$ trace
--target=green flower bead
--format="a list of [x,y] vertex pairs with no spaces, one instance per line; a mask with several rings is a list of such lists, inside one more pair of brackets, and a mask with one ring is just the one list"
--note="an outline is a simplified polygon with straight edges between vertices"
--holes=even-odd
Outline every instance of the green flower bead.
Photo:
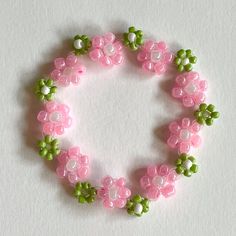
[[43,139],[38,141],[39,153],[40,156],[44,159],[49,160],[53,160],[54,157],[58,155],[59,155],[60,151],[59,147],[59,143],[57,139],[52,139],[54,138],[48,135],[43,138]]
[[147,198],[143,198],[143,197],[139,195],[135,195],[132,199],[129,199],[126,205],[126,207],[128,214],[140,217],[143,213],[147,213],[149,210],[149,200]]
[[35,90],[35,93],[41,101],[49,101],[53,99],[55,92],[56,94],[57,88],[54,84],[54,81],[52,79],[48,78],[43,78],[38,81],[37,82]]
[[75,55],[80,55],[87,54],[89,49],[91,46],[91,41],[87,35],[76,35],[74,38],[73,43],[73,47]]
[[215,111],[215,106],[211,104],[208,105],[204,103],[202,103],[201,105],[200,103],[199,109],[194,112],[194,115],[198,123],[202,125],[207,124],[205,125],[211,126],[213,124],[214,120],[215,119],[219,118],[220,114],[219,112]]
[[78,202],[83,204],[84,203],[90,203],[94,202],[95,199],[97,194],[97,190],[93,187],[92,187],[90,183],[86,182],[78,182],[75,187],[74,194],[74,195],[78,200]]
[[182,49],[178,51],[174,61],[177,67],[178,71],[182,72],[184,71],[188,71],[186,72],[192,71],[193,67],[193,64],[196,64],[197,60],[197,57],[193,55],[191,50],[189,49],[186,50]]
[[124,45],[128,46],[129,48],[133,50],[137,50],[144,42],[143,37],[143,32],[141,30],[137,30],[134,26],[130,26],[127,33],[126,31],[123,35],[123,41]]
[[197,173],[198,169],[195,158],[184,153],[182,153],[179,157],[176,162],[176,170],[177,174],[182,174],[188,177],[192,176],[192,174]]

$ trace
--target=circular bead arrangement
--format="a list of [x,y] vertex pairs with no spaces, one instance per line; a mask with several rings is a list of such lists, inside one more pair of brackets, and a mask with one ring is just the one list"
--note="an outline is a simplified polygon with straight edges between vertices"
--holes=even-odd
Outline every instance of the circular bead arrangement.
[[[219,112],[215,111],[214,105],[204,103],[206,98],[207,82],[196,72],[192,71],[197,59],[190,49],[181,49],[175,53],[171,52],[166,43],[162,41],[157,41],[144,38],[143,32],[132,26],[123,35],[123,39],[117,38],[113,33],[109,32],[103,35],[96,35],[90,39],[87,35],[76,35],[73,40],[73,51],[68,54],[66,58],[56,58],[54,61],[54,67],[47,77],[43,77],[36,83],[35,92],[37,96],[43,103],[45,107],[37,114],[37,120],[41,123],[41,127],[43,138],[38,141],[39,154],[44,160],[51,161],[56,159],[57,163],[56,174],[61,178],[67,180],[70,185],[74,188],[74,195],[78,200],[79,203],[91,203],[98,199],[102,200],[104,207],[109,208],[125,208],[130,215],[139,216],[149,211],[149,205],[150,201],[158,200],[160,196],[169,197],[175,193],[175,183],[181,175],[189,177],[198,172],[198,166],[194,157],[188,154],[192,147],[197,148],[201,143],[201,138],[198,133],[204,125],[211,126],[214,120],[219,117]],[[67,105],[54,101],[54,96],[57,91],[57,87],[65,87],[71,85],[78,85],[81,77],[85,75],[86,71],[86,67],[79,61],[79,56],[87,54],[91,60],[97,62],[102,65],[108,67],[121,64],[124,60],[124,45],[134,51],[138,51],[137,56],[137,60],[143,69],[158,76],[162,75],[168,70],[169,66],[174,65],[178,73],[176,77],[173,81],[173,87],[171,93],[173,97],[181,101],[184,107],[190,108],[194,108],[193,117],[185,117],[180,120],[169,123],[169,136],[167,143],[170,148],[177,150],[176,165],[174,166],[164,163],[148,166],[145,175],[140,178],[140,194],[133,194],[126,184],[126,180],[122,177],[116,178],[109,176],[102,178],[100,187],[94,187],[87,179],[90,172],[90,168],[89,157],[81,153],[79,147],[71,147],[67,150],[60,150],[58,137],[64,134],[65,130],[71,126],[72,122],[70,115],[70,110]]]

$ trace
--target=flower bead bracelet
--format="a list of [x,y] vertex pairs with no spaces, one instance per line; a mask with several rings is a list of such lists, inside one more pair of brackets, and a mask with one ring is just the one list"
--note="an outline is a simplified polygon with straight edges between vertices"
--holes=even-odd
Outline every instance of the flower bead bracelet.
[[[198,172],[197,159],[189,154],[192,148],[198,148],[202,142],[199,132],[205,125],[210,126],[220,116],[213,104],[205,105],[207,86],[207,81],[197,72],[192,70],[198,59],[190,49],[181,49],[174,54],[165,42],[144,38],[144,32],[132,26],[123,35],[123,39],[110,32],[90,38],[86,35],[77,35],[73,38],[72,51],[64,58],[56,58],[48,75],[43,77],[36,82],[35,93],[43,105],[43,109],[38,112],[37,119],[41,126],[42,139],[38,141],[39,154],[44,160],[57,162],[56,174],[60,178],[65,180],[74,190],[74,195],[80,204],[90,204],[97,200],[101,200],[105,208],[115,208],[126,209],[128,214],[139,217],[148,212],[151,201],[155,201],[162,197],[167,198],[176,193],[175,183],[182,176],[189,177]],[[161,163],[146,167],[146,172],[140,179],[140,190],[137,194],[132,192],[124,177],[112,177],[108,175],[101,178],[100,186],[93,186],[89,179],[89,175],[92,171],[90,167],[90,159],[86,154],[82,154],[78,146],[70,147],[66,150],[60,148],[59,139],[73,123],[70,114],[70,109],[67,105],[57,102],[54,98],[59,89],[72,85],[78,85],[82,76],[86,78],[86,67],[80,58],[81,55],[88,55],[91,60],[105,67],[117,66],[125,61],[125,47],[137,52],[137,63],[143,70],[156,76],[160,76],[167,72],[170,67],[174,67],[177,75],[173,80],[173,86],[170,92],[174,98],[180,100],[185,108],[193,109],[193,115],[169,123],[169,136],[166,141],[168,146],[176,151],[176,165],[171,165],[167,163]]]

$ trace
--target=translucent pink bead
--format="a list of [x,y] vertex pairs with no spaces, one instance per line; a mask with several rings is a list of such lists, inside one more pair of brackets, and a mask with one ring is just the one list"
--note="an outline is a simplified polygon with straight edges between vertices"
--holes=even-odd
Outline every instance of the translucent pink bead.
[[175,80],[176,80],[176,85],[172,90],[172,96],[176,98],[181,99],[184,106],[187,107],[192,107],[196,105],[198,105],[204,102],[205,100],[205,92],[207,89],[207,82],[204,80],[200,80],[199,74],[196,72],[185,72],[185,73],[178,75]]
[[181,123],[176,121],[172,122],[169,124],[170,136],[167,141],[167,144],[172,148],[177,148],[180,154],[181,153],[189,153],[191,146],[197,148],[195,147],[199,147],[201,143],[201,139],[199,135],[197,134],[200,130],[202,125],[198,124],[195,120],[192,121],[188,118],[183,118],[181,122]]
[[58,164],[56,171],[57,175],[61,178],[67,178],[70,183],[74,184],[85,179],[88,175],[89,169],[89,158],[86,156],[81,154],[80,151],[79,147],[73,147],[69,149],[67,150],[69,151],[61,151],[61,152],[57,158]]
[[72,54],[69,55],[65,58],[67,59],[61,58],[56,58],[54,61],[54,65],[55,69],[51,72],[51,76],[52,78],[58,85],[63,86],[67,86],[71,84],[77,85],[79,83],[80,79],[80,78],[86,71],[86,70],[85,66],[81,64],[76,56]]
[[125,179],[123,178],[115,179],[111,178],[113,177],[107,176],[106,177],[102,179],[102,186],[98,191],[98,196],[103,199],[103,203],[104,207],[109,208],[124,208],[127,202],[127,198],[129,198],[131,194],[131,190],[126,187],[125,186]]
[[100,62],[102,65],[107,66],[118,65],[122,63],[123,62],[123,58],[122,49],[123,47],[120,41],[115,40],[115,36],[114,34],[109,32],[102,36],[96,36],[92,38],[92,47],[89,56],[91,60]]
[[152,40],[147,40],[141,48],[140,51],[137,56],[137,60],[143,63],[142,64],[143,69],[149,71],[154,72],[158,75],[160,75],[164,73],[167,69],[167,65],[172,62],[173,56],[171,52],[170,53],[165,42],[156,42]]
[[64,133],[64,129],[70,127],[72,123],[72,119],[69,115],[69,107],[63,104],[62,104],[52,101],[45,103],[45,109],[39,112],[37,116],[38,121],[42,123],[42,130],[44,134],[55,136],[56,135],[61,135]]
[[165,197],[166,198],[174,194],[175,192],[175,182],[177,178],[177,175],[174,169],[171,168],[167,165],[163,164],[161,165],[153,165],[148,167],[147,170],[146,174],[140,179],[140,183],[141,187],[145,190],[146,197],[151,200],[157,200],[161,195]]

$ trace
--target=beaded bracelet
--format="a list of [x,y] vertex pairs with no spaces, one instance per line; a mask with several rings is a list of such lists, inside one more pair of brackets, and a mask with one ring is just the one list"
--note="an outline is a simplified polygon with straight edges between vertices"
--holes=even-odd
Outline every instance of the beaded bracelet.
[[[86,35],[76,35],[73,40],[73,51],[65,58],[56,58],[54,61],[54,68],[48,76],[42,78],[37,82],[35,92],[38,97],[43,103],[45,107],[37,114],[37,120],[41,123],[41,127],[43,138],[38,142],[39,154],[43,159],[51,161],[56,159],[57,163],[56,173],[60,178],[64,178],[74,189],[74,195],[78,200],[79,203],[91,203],[100,198],[106,208],[125,208],[130,215],[140,216],[144,213],[148,212],[150,201],[158,200],[161,195],[167,198],[175,193],[175,183],[180,175],[189,177],[198,171],[198,166],[194,157],[189,154],[191,147],[199,147],[201,139],[198,133],[204,125],[212,126],[214,119],[219,118],[219,113],[212,104],[208,105],[204,103],[207,86],[206,80],[201,79],[198,73],[192,71],[193,67],[197,60],[190,49],[185,50],[181,48],[175,55],[169,50],[166,43],[162,41],[158,42],[151,40],[144,40],[143,32],[133,27],[129,27],[128,32],[123,34],[123,39],[119,40],[113,33],[107,33],[103,35],[96,35],[91,39]],[[65,130],[71,126],[72,122],[70,115],[70,110],[67,105],[54,101],[54,96],[57,91],[57,87],[65,87],[71,84],[78,85],[81,77],[86,73],[86,68],[77,57],[87,54],[91,60],[99,63],[104,66],[109,67],[116,65],[120,65],[124,60],[123,44],[133,51],[137,51],[137,60],[144,70],[159,76],[165,73],[172,64],[179,73],[176,78],[171,92],[173,97],[182,101],[183,107],[196,109],[192,117],[186,117],[179,121],[174,121],[169,124],[169,130],[170,134],[167,143],[170,148],[177,150],[176,165],[174,166],[164,163],[156,165],[151,165],[146,168],[146,174],[140,178],[140,194],[131,194],[131,190],[127,187],[125,177],[115,178],[106,175],[101,181],[101,187],[93,187],[90,182],[85,181],[88,177],[90,169],[89,157],[81,153],[79,147],[71,147],[67,150],[60,150],[59,143],[57,137],[64,134]]]

